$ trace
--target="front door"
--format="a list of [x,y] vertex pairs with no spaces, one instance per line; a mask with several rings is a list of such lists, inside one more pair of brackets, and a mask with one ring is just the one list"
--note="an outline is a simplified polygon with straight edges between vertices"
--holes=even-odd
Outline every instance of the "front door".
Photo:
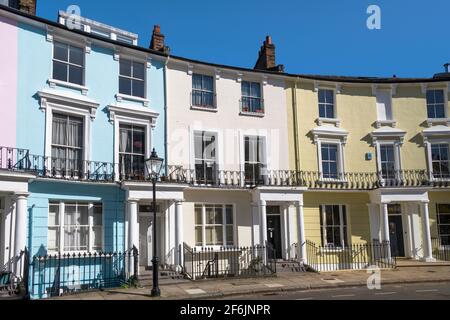
[[148,216],[140,216],[139,219],[139,265],[145,267],[151,267],[152,251],[152,218]]
[[403,236],[402,215],[390,215],[389,218],[389,233],[390,237],[391,255],[395,257],[405,257],[404,242]]
[[271,207],[267,206],[267,240],[272,246],[275,250],[275,252],[269,250],[269,258],[274,259],[282,259],[281,236],[281,221],[280,208],[277,206]]

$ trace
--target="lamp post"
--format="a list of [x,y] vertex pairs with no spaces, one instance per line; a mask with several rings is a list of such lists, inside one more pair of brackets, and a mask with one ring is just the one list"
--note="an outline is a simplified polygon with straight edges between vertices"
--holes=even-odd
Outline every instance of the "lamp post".
[[157,216],[156,207],[156,183],[160,174],[163,162],[163,158],[159,158],[155,150],[153,148],[150,158],[145,161],[147,168],[149,174],[151,178],[153,186],[153,234],[153,256],[152,260],[153,282],[153,286],[151,292],[151,297],[159,297],[160,295],[159,283],[158,279],[159,273],[159,259],[157,255],[157,237],[156,220]]

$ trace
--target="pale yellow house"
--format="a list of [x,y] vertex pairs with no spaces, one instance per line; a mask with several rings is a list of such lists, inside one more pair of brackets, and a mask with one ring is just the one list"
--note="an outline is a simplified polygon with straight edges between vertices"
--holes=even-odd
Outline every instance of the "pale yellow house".
[[[288,118],[293,120],[289,123],[290,166],[301,178],[301,183],[309,188],[303,193],[304,239],[321,246],[336,248],[348,245],[379,241],[390,241],[391,255],[433,261],[442,249],[450,244],[450,188],[449,157],[450,127],[448,94],[449,90],[449,72],[428,79],[372,78],[309,76],[291,77],[287,87]],[[305,248],[299,255],[306,255]]]

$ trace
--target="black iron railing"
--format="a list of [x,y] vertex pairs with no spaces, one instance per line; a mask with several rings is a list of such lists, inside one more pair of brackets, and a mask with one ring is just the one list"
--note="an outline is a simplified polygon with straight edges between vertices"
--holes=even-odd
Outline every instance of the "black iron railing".
[[[244,165],[244,170],[219,170],[217,164],[187,169],[180,166],[169,165],[167,174],[160,178],[160,183],[176,183],[210,187],[251,188],[259,186],[294,186],[320,190],[371,190],[381,188],[417,187],[424,186],[438,188],[450,188],[450,179],[436,178],[426,170],[401,170],[396,172],[393,178],[385,179],[381,173],[373,172],[354,172],[340,173],[334,178],[325,178],[319,171],[268,170],[265,166],[260,164]],[[138,181],[146,181],[150,178],[145,166],[131,167],[108,162],[67,159],[34,155],[25,149],[0,147],[0,170],[30,173],[39,177],[56,179],[104,182],[110,182],[127,180]]]
[[43,298],[61,295],[72,292],[83,291],[106,288],[117,287],[125,283],[131,283],[133,279],[137,279],[138,255],[138,250],[135,248],[124,252],[117,252],[105,253],[101,252],[87,253],[76,253],[58,254],[32,257],[29,266],[29,289],[31,298]]
[[203,248],[192,248],[184,243],[182,248],[183,254],[183,272],[187,278],[194,280],[210,278],[231,277],[245,277],[268,276],[276,273],[276,262],[273,257],[277,256],[273,253],[274,249],[269,246],[235,247]]
[[216,94],[213,92],[206,91],[200,90],[196,90],[194,89],[191,93],[191,106],[196,107],[214,110],[216,109]]
[[246,113],[260,115],[264,115],[264,101],[262,98],[254,97],[242,97],[240,101],[240,109],[241,113]]
[[306,240],[305,244],[307,256],[307,265],[312,269],[316,271],[356,270],[361,269],[366,269],[373,266],[376,266],[380,268],[395,268],[396,264],[396,258],[391,256],[390,251],[390,246],[388,242],[375,242],[363,244],[354,244],[343,247],[317,246],[313,241]]
[[450,244],[443,243],[441,239],[439,238],[432,238],[432,254],[434,258],[440,261],[450,261]]

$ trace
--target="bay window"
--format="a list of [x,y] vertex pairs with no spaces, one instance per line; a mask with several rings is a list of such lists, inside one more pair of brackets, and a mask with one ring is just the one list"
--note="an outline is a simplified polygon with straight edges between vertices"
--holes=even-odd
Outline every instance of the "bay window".
[[234,245],[234,228],[233,205],[209,204],[195,204],[195,240],[196,246],[219,246]]
[[47,247],[49,252],[58,252],[101,251],[103,248],[103,208],[101,203],[75,202],[59,202],[55,201],[49,203],[48,226],[48,238]]

